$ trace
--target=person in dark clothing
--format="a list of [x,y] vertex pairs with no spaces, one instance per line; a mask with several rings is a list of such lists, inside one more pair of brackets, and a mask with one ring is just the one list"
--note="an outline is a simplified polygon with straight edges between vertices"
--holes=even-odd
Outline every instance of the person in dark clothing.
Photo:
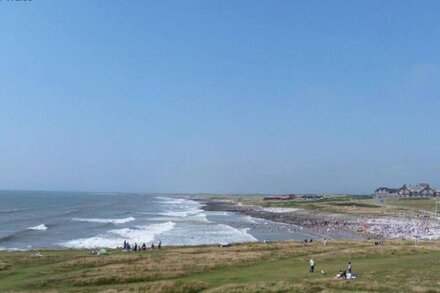
[[161,240],[159,240],[158,245],[158,249],[161,249]]
[[151,243],[151,249],[154,249],[155,247],[154,243]]
[[147,244],[143,243],[142,248],[142,250],[146,250],[146,245]]
[[134,251],[136,252],[138,250],[138,246],[136,242],[134,246]]
[[340,278],[346,279],[347,278],[346,271],[342,271],[341,269],[340,274]]

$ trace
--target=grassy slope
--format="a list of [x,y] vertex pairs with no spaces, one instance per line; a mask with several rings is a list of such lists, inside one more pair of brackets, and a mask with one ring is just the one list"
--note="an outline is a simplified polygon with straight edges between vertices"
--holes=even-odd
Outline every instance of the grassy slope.
[[[170,248],[133,254],[126,254],[114,250],[110,256],[88,256],[86,251],[42,251],[43,257],[33,257],[31,252],[0,253],[0,287],[2,292],[19,291],[52,291],[57,292],[76,291],[81,292],[110,291],[185,292],[211,291],[216,292],[287,292],[296,291],[315,292],[320,290],[335,291],[353,290],[357,291],[408,292],[438,292],[440,283],[437,269],[440,264],[440,242],[423,242],[416,248],[412,242],[398,241],[390,241],[381,246],[375,246],[369,241],[330,242],[326,247],[319,243],[315,243],[305,246],[297,242],[282,242],[270,244],[255,243],[238,245],[228,248],[219,248],[211,246]],[[337,271],[344,268],[350,259],[353,263],[354,271],[359,274],[359,279],[349,281],[333,279]],[[308,273],[308,261],[311,256],[315,257],[317,271],[325,270],[327,275]]]

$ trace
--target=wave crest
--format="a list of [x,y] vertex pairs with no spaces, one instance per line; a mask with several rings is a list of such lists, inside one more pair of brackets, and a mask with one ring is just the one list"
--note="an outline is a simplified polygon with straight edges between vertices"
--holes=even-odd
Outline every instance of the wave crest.
[[27,228],[29,230],[38,230],[43,231],[48,229],[48,227],[46,225],[42,224],[39,225]]
[[126,223],[136,220],[135,219],[134,217],[133,217],[126,217],[128,218],[117,219],[113,219],[95,218],[72,218],[72,220],[82,222],[101,223],[123,224]]
[[130,242],[144,243],[148,243],[155,240],[155,237],[174,228],[175,224],[174,222],[163,222],[165,223],[147,225],[134,228],[127,228],[110,230],[103,234],[98,235],[94,237],[72,240],[61,244],[62,246],[70,248],[95,248],[99,247],[116,248],[122,246],[123,241],[126,240]]

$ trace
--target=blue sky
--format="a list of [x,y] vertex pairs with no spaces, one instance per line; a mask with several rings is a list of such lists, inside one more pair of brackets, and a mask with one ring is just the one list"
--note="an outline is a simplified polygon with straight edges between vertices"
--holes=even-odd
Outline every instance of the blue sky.
[[144,1],[34,0],[29,2],[0,2],[0,189],[166,192],[264,193],[311,192],[370,193],[378,186],[395,186],[426,181],[440,188],[440,1]]

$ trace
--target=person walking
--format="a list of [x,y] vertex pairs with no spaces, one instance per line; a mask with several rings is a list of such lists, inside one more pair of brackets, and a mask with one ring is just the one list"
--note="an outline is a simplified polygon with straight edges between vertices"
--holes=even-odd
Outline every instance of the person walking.
[[313,258],[311,258],[310,261],[310,268],[309,272],[312,273],[314,272],[315,263]]

